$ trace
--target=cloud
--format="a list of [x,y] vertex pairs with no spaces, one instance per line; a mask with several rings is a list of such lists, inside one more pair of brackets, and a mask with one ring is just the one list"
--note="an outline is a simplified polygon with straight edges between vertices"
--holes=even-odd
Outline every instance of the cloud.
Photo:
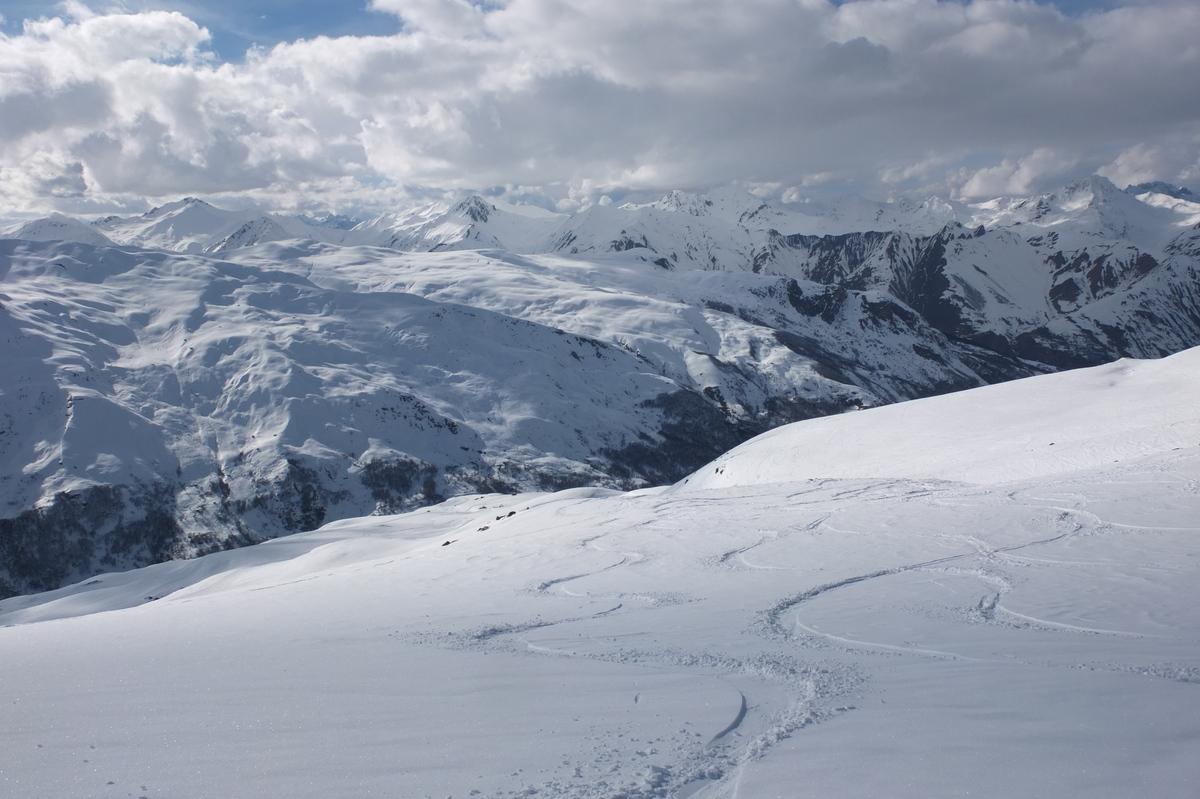
[[1165,175],[1174,175],[1178,183],[1185,185],[1200,185],[1200,135],[1185,136],[1163,136],[1154,144],[1137,144],[1123,151],[1111,162],[1097,169],[1097,173],[1107,177],[1120,186],[1154,181]]
[[300,207],[319,200],[348,206],[387,203],[405,192],[427,195],[512,185],[579,204],[639,191],[705,187],[732,182],[789,187],[837,184],[874,192],[1021,193],[1085,170],[1177,181],[1195,178],[1200,135],[1200,8],[1189,2],[1150,2],[1072,18],[1028,0],[858,0],[838,5],[822,0],[376,0],[371,7],[401,19],[399,35],[301,40],[250,52],[243,63],[221,63],[205,50],[209,32],[178,12],[95,13],[73,3],[64,17],[27,23],[23,34],[0,39],[0,201],[10,212],[134,203],[191,194],[243,194],[265,204]]
[[1029,194],[1037,188],[1039,182],[1048,179],[1059,179],[1067,176],[1078,163],[1078,158],[1062,154],[1049,149],[1038,149],[1028,156],[1015,161],[1005,159],[998,165],[983,168],[974,172],[960,189],[959,194],[966,199]]
[[370,7],[375,10],[393,13],[400,17],[410,31],[422,31],[438,35],[463,36],[480,36],[484,34],[483,24],[486,11],[483,3],[473,3],[468,0],[371,0]]

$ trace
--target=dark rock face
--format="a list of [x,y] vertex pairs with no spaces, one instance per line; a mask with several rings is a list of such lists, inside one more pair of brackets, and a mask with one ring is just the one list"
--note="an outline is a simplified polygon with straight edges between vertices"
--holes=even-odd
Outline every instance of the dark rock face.
[[676,481],[760,431],[739,430],[731,420],[702,395],[688,391],[678,391],[661,395],[643,403],[645,408],[661,411],[662,423],[656,434],[647,436],[616,449],[607,449],[600,452],[609,462],[607,471],[619,480],[624,487],[634,487],[639,476],[653,484],[664,484]]
[[959,338],[965,331],[960,305],[950,294],[951,284],[946,275],[946,242],[939,236],[928,239],[917,239],[911,258],[901,258],[897,248],[889,248],[889,256],[895,259],[895,266],[889,288],[891,294],[921,315],[930,325],[953,338]]
[[847,296],[847,288],[839,284],[822,286],[820,293],[811,293],[806,295],[795,280],[790,280],[787,285],[787,298],[792,307],[800,313],[808,317],[818,317],[827,323],[832,323],[836,317]]
[[184,538],[174,516],[174,492],[170,486],[137,487],[101,485],[83,491],[60,493],[48,506],[31,508],[14,518],[0,520],[0,598],[56,588],[70,579],[79,579],[101,571],[134,568],[172,559]]
[[396,512],[422,504],[432,504],[443,500],[437,485],[438,468],[431,464],[415,460],[386,462],[381,460],[370,461],[364,468],[361,475],[361,482],[370,490],[372,498],[387,512]]
[[455,209],[455,211],[462,214],[476,223],[486,223],[490,217],[490,212],[495,209],[484,200],[477,196],[473,196],[459,204]]
[[[963,355],[981,366],[989,383],[1040,371],[1097,365],[1122,357],[1154,358],[1200,344],[1200,289],[1196,288],[1200,236],[1192,230],[1165,247],[1165,261],[1125,244],[1103,243],[1074,251],[1062,250],[1056,232],[1028,239],[1029,257],[1040,259],[1049,282],[1044,309],[1021,307],[1020,301],[997,292],[986,269],[973,265],[974,282],[963,278],[963,260],[972,257],[960,242],[1004,235],[952,226],[933,236],[870,232],[831,236],[776,236],[769,261],[755,264],[756,271],[773,269],[799,275],[820,285],[817,290],[803,289],[794,281],[788,286],[788,301],[800,313],[832,324],[849,291],[879,290],[885,292],[956,344],[967,348]],[[1012,319],[1002,327],[995,324],[995,308],[1007,305],[1003,315]],[[896,312],[885,304],[872,305],[872,313],[888,316]]]

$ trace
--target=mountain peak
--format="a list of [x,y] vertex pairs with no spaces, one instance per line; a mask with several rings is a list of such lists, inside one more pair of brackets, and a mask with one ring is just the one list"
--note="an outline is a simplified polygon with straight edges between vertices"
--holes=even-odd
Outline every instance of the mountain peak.
[[697,217],[710,215],[710,211],[713,206],[713,202],[710,198],[677,190],[673,191],[656,201],[648,204],[648,207],[675,213],[686,213]]
[[1063,190],[1064,197],[1080,195],[1087,193],[1091,195],[1095,203],[1126,194],[1107,178],[1099,175],[1093,175],[1085,179],[1068,185]]
[[112,241],[93,227],[77,219],[55,212],[49,216],[36,219],[0,232],[0,237],[37,241],[70,241],[100,246],[111,245]]
[[218,210],[214,206],[200,199],[193,197],[185,197],[183,199],[155,207],[143,214],[143,218],[154,218],[174,213],[191,208],[200,208]]
[[1125,192],[1134,196],[1138,196],[1148,193],[1155,193],[1193,202],[1200,202],[1200,196],[1185,187],[1177,186],[1161,181],[1155,181],[1126,186]]
[[487,223],[491,213],[497,209],[478,195],[473,195],[460,203],[454,208],[454,212],[464,214],[474,222],[479,223]]

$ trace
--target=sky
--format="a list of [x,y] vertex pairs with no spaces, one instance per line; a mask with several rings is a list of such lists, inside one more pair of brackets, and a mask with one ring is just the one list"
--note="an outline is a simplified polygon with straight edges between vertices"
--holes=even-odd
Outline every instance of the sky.
[[737,184],[764,196],[796,201],[852,192],[876,198],[935,195],[965,200],[1047,191],[1095,172],[1122,186],[1156,179],[1200,189],[1200,5],[1191,0],[846,0],[378,0],[347,2],[224,0],[33,3],[0,1],[0,215],[130,213],[185,196],[281,210],[365,213],[422,200],[475,192],[572,211],[596,202]]

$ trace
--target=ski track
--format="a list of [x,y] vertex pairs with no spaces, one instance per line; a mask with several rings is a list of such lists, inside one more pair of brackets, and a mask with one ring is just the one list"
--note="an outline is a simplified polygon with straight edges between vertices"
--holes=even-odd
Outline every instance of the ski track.
[[739,692],[741,699],[740,707],[738,712],[734,719],[724,728],[710,739],[706,746],[712,747],[718,741],[722,739],[731,733],[739,727],[745,719],[747,712],[747,701],[744,693]]
[[[1056,524],[1069,526],[1064,532],[1045,538],[994,548],[976,536],[963,534],[945,536],[968,545],[973,551],[907,565],[874,571],[817,586],[785,599],[760,614],[759,628],[768,634],[785,638],[794,637],[797,629],[814,638],[852,650],[870,649],[891,653],[978,662],[996,662],[952,652],[845,637],[822,631],[800,620],[801,606],[820,596],[874,580],[914,571],[926,571],[973,578],[994,585],[999,591],[983,596],[974,610],[979,620],[1024,629],[1056,630],[1086,635],[1104,635],[1139,639],[1162,637],[1138,632],[1087,627],[1042,619],[1013,611],[1000,604],[1001,597],[1013,587],[1011,578],[995,570],[998,564],[1019,565],[1023,560],[1054,566],[1073,565],[1069,562],[1038,559],[1012,554],[1025,549],[1052,544],[1074,536],[1094,534],[1095,530],[1110,526],[1133,530],[1152,530],[1173,529],[1112,524],[1090,511],[1050,504],[1014,502],[1017,507],[1058,512]],[[753,568],[771,568],[745,562],[744,553],[764,543],[760,541],[754,545],[727,553],[721,560],[736,556]],[[945,565],[962,560],[977,560],[982,568],[952,568]],[[826,517],[816,525],[840,534],[856,534],[857,531],[836,528],[829,524]],[[1128,569],[1131,564],[1086,564]],[[791,627],[783,623],[783,617],[795,612]],[[951,505],[933,496],[933,505]],[[1077,495],[1072,498],[1085,503],[1088,497]],[[1062,501],[1060,495],[1044,501]],[[912,495],[907,494],[902,498],[907,501]]]
[[[759,611],[748,631],[761,640],[758,653],[752,656],[648,644],[650,632],[576,636],[583,647],[530,639],[558,628],[694,599],[667,592],[570,591],[569,583],[655,562],[657,554],[606,548],[599,542],[630,530],[615,530],[577,540],[576,548],[618,557],[615,563],[544,579],[519,592],[536,597],[614,601],[596,611],[555,616],[536,614],[521,620],[458,631],[394,634],[414,644],[516,656],[589,660],[720,680],[741,699],[729,721],[717,733],[700,737],[693,727],[663,738],[641,741],[632,725],[593,730],[560,768],[479,797],[551,796],[571,799],[737,799],[747,766],[802,729],[857,708],[843,701],[871,679],[870,662],[861,655],[1014,665],[1025,668],[1086,668],[1200,684],[1200,668],[1184,663],[1139,665],[1104,663],[1078,664],[973,657],[953,651],[854,638],[823,631],[802,618],[808,603],[835,592],[853,591],[880,579],[915,572],[975,579],[992,587],[974,606],[947,617],[950,622],[991,624],[1012,629],[1140,639],[1154,636],[1054,622],[1011,611],[1000,600],[1014,585],[1013,569],[1081,565],[1092,567],[1125,565],[1044,560],[1017,553],[1093,533],[1107,523],[1093,512],[1007,495],[1007,506],[1053,515],[1043,521],[1054,534],[996,547],[972,532],[927,533],[928,538],[958,543],[965,551],[874,570],[809,587]],[[754,527],[739,534],[751,543],[697,560],[711,570],[794,572],[800,567],[759,562],[746,556],[765,546],[809,536],[870,536],[871,532],[833,523],[844,499],[831,499],[825,484],[825,499],[797,506],[796,511],[820,516],[784,527]],[[913,501],[937,508],[984,502],[995,493],[969,489],[969,496],[948,496],[946,491],[914,491],[903,480],[888,483],[899,508]],[[859,487],[836,495],[887,500],[886,493]],[[652,509],[661,517],[672,503],[663,502]],[[673,531],[686,529],[688,515],[682,515]],[[633,704],[644,700],[634,681]],[[570,525],[566,509],[553,513]],[[793,655],[797,643],[807,656]]]
[[[664,744],[668,752],[659,751],[656,762],[647,766],[641,779],[616,785],[590,775],[616,772],[608,765],[622,744],[620,737],[602,736],[591,763],[576,768],[577,780],[556,779],[515,792],[495,793],[490,796],[549,795],[566,799],[646,799],[689,796],[726,797],[747,763],[762,757],[768,750],[800,729],[827,718],[855,709],[852,705],[833,706],[836,698],[858,689],[866,679],[856,668],[835,662],[805,663],[785,654],[762,653],[749,659],[709,652],[687,652],[669,648],[643,650],[618,647],[609,651],[588,652],[544,646],[527,640],[526,633],[595,616],[513,625],[496,625],[470,633],[442,635],[424,639],[424,643],[546,657],[580,658],[656,668],[665,667],[784,686],[790,698],[784,708],[775,709],[752,706],[745,692],[739,690],[740,704],[731,722],[707,740],[697,740],[690,732]],[[744,740],[737,740],[752,715],[759,730]]]
[[761,535],[758,540],[749,545],[724,552],[712,560],[713,565],[723,568],[736,568],[735,560],[748,568],[753,569],[773,571],[794,570],[794,567],[774,566],[755,564],[746,559],[746,553],[767,543],[779,540],[797,534],[810,533],[822,525],[828,515],[806,525],[791,527],[781,532],[777,530],[763,530],[755,531]]
[[1162,638],[1159,636],[1125,631],[1091,628],[1040,619],[1012,611],[996,603],[995,609],[1011,617],[1022,620],[1030,625],[1037,627],[1063,630],[1071,632],[1086,634],[1118,636],[1136,638]]
[[[614,606],[595,613],[549,620],[538,617],[528,622],[497,624],[469,631],[405,636],[409,640],[423,644],[529,656],[585,659],[713,675],[763,690],[764,684],[782,688],[788,699],[780,706],[754,704],[745,690],[738,689],[740,704],[735,715],[725,727],[704,741],[686,737],[670,743],[670,755],[663,751],[640,779],[617,786],[586,775],[594,773],[584,766],[582,779],[558,779],[492,796],[550,795],[567,799],[644,799],[691,796],[716,797],[736,795],[736,783],[746,766],[798,730],[836,714],[851,711],[853,706],[836,705],[837,698],[858,689],[867,678],[855,667],[835,662],[812,663],[798,660],[786,653],[762,653],[750,658],[705,651],[682,651],[672,648],[633,649],[621,641],[622,636],[585,637],[597,650],[550,646],[529,640],[530,633],[630,611],[623,600],[638,599],[652,606],[691,600],[673,594],[612,592],[577,594],[565,590],[563,584],[647,561],[646,553],[609,551],[595,543],[608,534],[582,539],[578,546],[623,557],[619,562],[588,572],[575,573],[542,581],[531,590],[532,595],[623,599]],[[758,544],[817,528],[823,519],[781,532],[763,531]],[[596,756],[589,767],[603,773],[611,753]],[[622,743],[610,737],[602,748],[619,749]],[[728,562],[732,557],[721,556],[714,563]],[[624,635],[645,639],[645,633]]]
[[[854,638],[823,631],[803,617],[808,603],[835,592],[853,591],[876,580],[913,572],[973,579],[990,586],[974,606],[949,611],[949,623],[988,624],[1009,629],[1137,639],[1156,636],[1055,622],[1012,611],[1001,603],[1022,569],[1072,566],[1128,568],[1131,564],[1058,561],[1022,554],[1076,537],[1106,532],[1131,534],[1164,528],[1114,524],[1079,506],[1092,501],[1087,495],[1063,493],[1035,496],[1021,490],[1005,493],[947,482],[914,487],[911,481],[895,480],[841,488],[836,481],[815,481],[806,491],[788,495],[786,509],[816,517],[784,527],[757,527],[738,534],[749,542],[697,560],[716,571],[796,572],[801,568],[751,556],[757,549],[806,536],[871,536],[874,532],[835,522],[847,506],[888,502],[950,508],[993,504],[1030,512],[1030,520],[1050,534],[996,547],[972,532],[926,534],[958,544],[965,551],[874,570],[809,587],[759,611],[748,631],[762,640],[756,657],[648,644],[650,633],[572,634],[582,647],[532,639],[553,629],[694,599],[664,592],[570,591],[569,583],[655,562],[658,554],[602,546],[603,539],[632,532],[623,528],[580,539],[576,547],[620,558],[611,564],[544,579],[525,591],[532,596],[614,601],[597,612],[526,620],[458,632],[440,632],[406,637],[424,644],[524,656],[590,660],[716,678],[736,690],[741,702],[727,725],[703,740],[689,730],[633,752],[630,736],[618,730],[597,730],[569,776],[564,772],[526,788],[493,793],[494,797],[546,795],[571,799],[652,799],[657,798],[736,799],[746,767],[799,730],[856,707],[837,702],[872,678],[860,655],[1013,665],[1025,668],[1086,668],[1156,677],[1191,684],[1200,683],[1200,669],[1189,664],[1136,665],[1105,663],[1079,664],[973,657],[962,652]],[[650,510],[655,519],[640,525],[643,533],[678,512],[667,538],[685,528],[697,505],[663,499]],[[554,511],[567,524],[572,524],[569,508]],[[797,643],[809,654],[805,660],[791,654]],[[635,704],[643,700],[641,691],[631,694]]]

